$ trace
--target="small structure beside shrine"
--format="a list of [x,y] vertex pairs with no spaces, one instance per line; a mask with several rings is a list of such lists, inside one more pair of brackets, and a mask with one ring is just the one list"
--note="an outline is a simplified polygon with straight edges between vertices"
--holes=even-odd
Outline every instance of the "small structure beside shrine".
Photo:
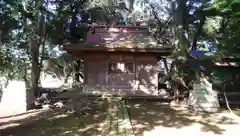
[[83,60],[84,66],[84,83],[87,93],[112,93],[120,95],[156,95],[158,90],[158,74],[157,63],[159,58],[163,56],[167,56],[172,53],[173,47],[165,45],[159,45],[153,37],[149,31],[148,27],[138,26],[116,26],[112,27],[106,26],[94,26],[88,31],[86,40],[82,43],[74,44],[65,44],[64,47],[65,50],[72,55],[77,59]]

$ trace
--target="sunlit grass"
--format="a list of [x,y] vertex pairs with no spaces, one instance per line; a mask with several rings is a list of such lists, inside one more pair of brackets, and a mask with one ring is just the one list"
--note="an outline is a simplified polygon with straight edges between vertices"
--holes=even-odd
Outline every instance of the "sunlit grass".
[[[34,116],[30,118],[22,119],[11,122],[7,122],[10,123],[18,123],[18,125],[16,126],[10,126],[14,128],[9,127],[4,129],[4,131],[3,135],[20,136],[96,136],[100,135],[103,128],[103,124],[105,120],[106,117],[107,103],[103,103],[99,102],[100,105],[102,105],[100,109],[96,109],[93,111],[86,111],[87,113],[83,115],[69,114],[57,112],[50,111],[45,114],[41,114]],[[0,132],[0,136],[2,135]],[[3,124],[6,125],[8,124]]]

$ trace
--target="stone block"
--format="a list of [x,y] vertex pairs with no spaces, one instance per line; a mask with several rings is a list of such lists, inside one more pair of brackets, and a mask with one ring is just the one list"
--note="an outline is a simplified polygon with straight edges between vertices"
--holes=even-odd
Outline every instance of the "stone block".
[[188,104],[190,106],[195,110],[200,111],[213,112],[217,112],[220,107],[218,100],[217,93],[212,88],[212,84],[208,82],[205,80],[204,80],[199,84],[194,84],[193,90],[190,92]]

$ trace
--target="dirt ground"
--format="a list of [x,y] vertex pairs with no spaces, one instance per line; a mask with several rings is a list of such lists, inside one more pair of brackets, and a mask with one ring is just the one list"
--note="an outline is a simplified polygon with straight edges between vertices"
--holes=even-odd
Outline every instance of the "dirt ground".
[[[128,110],[132,125],[135,136],[156,136],[160,135],[169,136],[190,135],[201,136],[220,136],[218,135],[227,136],[239,136],[238,132],[240,128],[240,117],[232,115],[226,110],[216,113],[209,114],[209,113],[198,113],[189,111],[185,108],[175,107],[170,107],[169,105],[154,101],[134,100],[128,100],[127,103],[129,107]],[[48,110],[40,110],[30,111],[25,114],[8,117],[0,118],[0,136],[97,136],[101,135],[101,134],[106,116],[107,106],[104,108],[95,112],[85,116],[77,117],[72,115],[68,115]]]
[[4,118],[0,118],[0,136],[97,136],[101,134],[102,129],[106,116],[106,108],[103,107],[103,109],[100,109],[88,114],[88,115],[78,117],[73,115],[69,115],[57,112],[54,112],[50,110],[44,110],[40,112],[39,111],[33,112],[28,115],[18,115],[10,117]]
[[155,136],[159,135],[170,136],[189,135],[200,136],[220,136],[218,135],[225,136],[239,136],[240,122],[240,117],[236,116],[225,110],[217,113],[198,113],[190,111],[185,108],[175,107],[171,107],[167,104],[163,104],[158,102],[150,101],[134,101],[130,100],[132,101],[128,101],[130,117],[134,132],[136,136]]

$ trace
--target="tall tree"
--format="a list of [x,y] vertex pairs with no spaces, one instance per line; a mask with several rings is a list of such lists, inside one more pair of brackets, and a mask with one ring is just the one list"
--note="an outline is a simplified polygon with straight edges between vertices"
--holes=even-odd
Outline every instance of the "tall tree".
[[215,0],[211,6],[205,9],[205,14],[207,14],[208,20],[204,28],[205,37],[210,38],[213,42],[213,44],[217,45],[218,51],[218,56],[239,57],[239,49],[238,45],[240,44],[238,38],[240,35],[240,30],[238,26],[240,22],[240,10],[239,12],[240,6],[240,1],[238,0],[227,0],[218,1],[220,0]]

